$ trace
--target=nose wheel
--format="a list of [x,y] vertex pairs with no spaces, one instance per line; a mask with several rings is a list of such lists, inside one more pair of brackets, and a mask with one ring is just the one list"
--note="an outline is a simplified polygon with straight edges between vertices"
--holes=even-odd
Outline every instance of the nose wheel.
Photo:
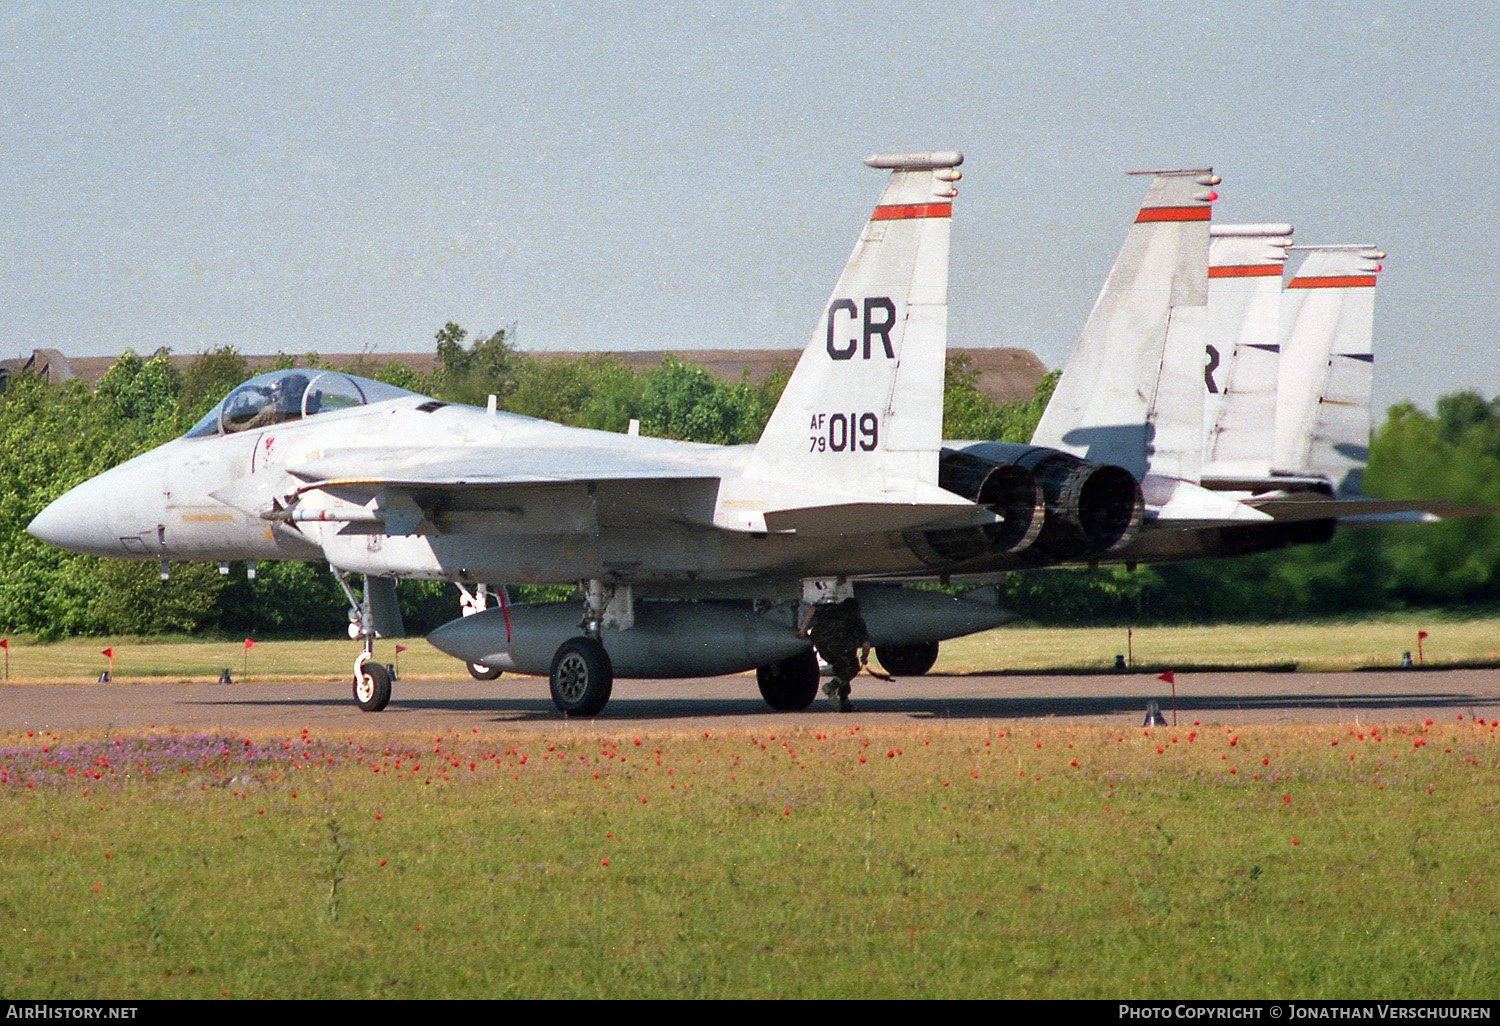
[[364,652],[356,662],[353,695],[356,702],[364,712],[377,712],[383,710],[391,699],[391,680],[389,672],[384,665],[374,660],[369,652]]

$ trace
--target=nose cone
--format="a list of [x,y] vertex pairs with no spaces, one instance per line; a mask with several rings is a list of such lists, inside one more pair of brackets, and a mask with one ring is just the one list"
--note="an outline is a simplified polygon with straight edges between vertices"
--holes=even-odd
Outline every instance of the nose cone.
[[39,540],[68,550],[98,555],[120,555],[122,547],[120,539],[113,531],[109,522],[110,499],[98,478],[83,483],[60,496],[39,513],[27,527],[27,532]]

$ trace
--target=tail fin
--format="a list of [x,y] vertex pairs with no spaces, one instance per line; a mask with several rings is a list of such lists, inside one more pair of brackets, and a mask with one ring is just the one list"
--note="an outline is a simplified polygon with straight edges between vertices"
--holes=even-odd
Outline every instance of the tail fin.
[[1206,305],[1210,210],[1219,178],[1209,169],[1139,172],[1153,175],[1147,195],[1032,439],[1033,444],[1059,449],[1095,462],[1120,465],[1142,480],[1148,469],[1166,478],[1195,481],[1202,447],[1203,383],[1201,372],[1203,316]]
[[857,505],[909,504],[914,508],[893,515],[917,524],[934,518],[933,504],[950,510],[957,497],[937,488],[946,347],[948,266],[951,210],[962,157],[959,153],[872,155],[865,164],[892,173],[838,281],[817,326],[757,444],[741,480],[721,488],[716,524],[730,530],[831,530],[827,511],[838,506],[850,517]]
[[1293,228],[1287,224],[1213,226],[1210,248],[1205,421],[1204,480],[1266,479],[1270,473],[1278,383],[1280,314],[1282,302],[1282,273]]
[[1372,378],[1374,285],[1384,254],[1371,245],[1303,247],[1310,253],[1287,287],[1284,311],[1273,470],[1281,474],[1321,476],[1330,482],[1338,496],[1358,495],[1361,473],[1368,456]]

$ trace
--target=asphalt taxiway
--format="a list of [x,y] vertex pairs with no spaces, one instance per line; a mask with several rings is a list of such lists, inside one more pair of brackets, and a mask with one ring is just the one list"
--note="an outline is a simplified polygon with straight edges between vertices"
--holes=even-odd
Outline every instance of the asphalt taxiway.
[[759,696],[753,675],[668,681],[621,680],[603,714],[589,721],[565,720],[552,705],[544,678],[506,676],[490,683],[456,678],[396,681],[388,709],[375,715],[355,707],[347,683],[266,681],[18,685],[0,685],[0,734],[28,730],[142,732],[173,730],[245,732],[366,732],[545,731],[590,724],[593,729],[706,729],[815,726],[833,719],[899,728],[942,721],[998,721],[1116,726],[1144,724],[1148,702],[1155,700],[1167,721],[1227,724],[1405,723],[1437,718],[1500,718],[1500,669],[1407,670],[1325,673],[1211,672],[1176,674],[1175,688],[1150,674],[927,676],[886,682],[863,676],[855,681],[854,712],[839,715],[821,697],[806,711],[782,714],[769,709]]

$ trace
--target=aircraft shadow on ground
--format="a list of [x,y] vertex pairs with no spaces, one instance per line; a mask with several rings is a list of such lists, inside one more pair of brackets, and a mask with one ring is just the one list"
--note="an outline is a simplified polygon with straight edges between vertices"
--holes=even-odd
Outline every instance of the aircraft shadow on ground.
[[[614,697],[601,715],[577,722],[653,721],[774,716],[793,724],[800,718],[869,714],[894,714],[916,719],[1052,719],[1118,717],[1144,723],[1148,702],[1156,702],[1165,717],[1176,716],[1283,710],[1293,715],[1298,711],[1398,712],[1404,709],[1449,708],[1467,710],[1494,705],[1493,697],[1457,692],[1370,695],[1355,692],[1339,694],[1240,694],[1216,696],[1178,696],[1174,706],[1169,695],[1141,693],[1132,695],[1035,697],[925,697],[917,696],[857,698],[853,714],[839,714],[821,699],[802,712],[774,713],[757,697],[731,698],[700,696],[632,698],[628,694]],[[403,712],[494,713],[494,722],[566,721],[547,697],[393,698],[385,712],[369,716],[369,725],[399,727]],[[350,709],[349,698],[332,696],[314,699],[220,700],[200,704],[226,707]]]

